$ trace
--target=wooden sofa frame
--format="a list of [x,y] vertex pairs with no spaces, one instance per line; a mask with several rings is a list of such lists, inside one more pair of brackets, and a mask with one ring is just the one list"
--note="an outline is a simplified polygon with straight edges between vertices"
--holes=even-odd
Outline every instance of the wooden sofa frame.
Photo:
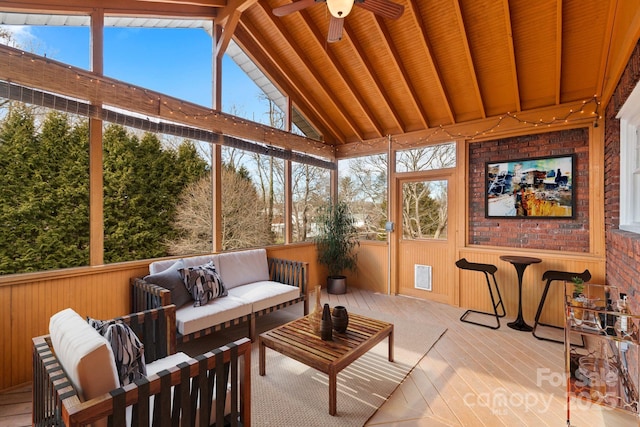
[[[309,313],[308,283],[308,263],[304,262],[273,258],[267,258],[270,280],[301,288],[300,297],[226,322],[208,327],[199,331],[186,335],[176,332],[177,342],[182,343],[207,335],[244,322],[248,322],[248,336],[253,342],[255,338],[255,324],[256,318],[299,302],[303,303],[304,316]],[[132,278],[131,282],[132,288],[132,311],[135,312],[164,306],[172,304],[170,291],[160,286],[145,281],[141,278]]]
[[[107,426],[126,426],[126,406],[132,406],[132,425],[145,426],[167,426],[172,425],[195,426],[197,409],[204,415],[216,410],[216,427],[224,425],[250,427],[251,423],[250,394],[251,341],[244,338],[201,355],[88,401],[82,402],[53,351],[50,335],[33,338],[33,426],[84,426],[107,417]],[[149,363],[175,353],[175,305],[170,305],[117,318],[130,325],[144,345],[146,362]],[[225,401],[227,394],[227,383],[230,387],[231,413],[224,417]],[[208,426],[209,416],[199,416],[199,426]],[[155,396],[154,413],[150,414],[150,399]],[[210,407],[215,392],[215,408]]]

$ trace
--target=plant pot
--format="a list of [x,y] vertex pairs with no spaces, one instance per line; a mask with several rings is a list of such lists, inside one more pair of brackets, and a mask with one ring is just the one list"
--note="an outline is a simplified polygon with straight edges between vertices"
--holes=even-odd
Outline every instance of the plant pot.
[[329,276],[327,279],[327,292],[330,294],[342,294],[346,293],[346,276]]

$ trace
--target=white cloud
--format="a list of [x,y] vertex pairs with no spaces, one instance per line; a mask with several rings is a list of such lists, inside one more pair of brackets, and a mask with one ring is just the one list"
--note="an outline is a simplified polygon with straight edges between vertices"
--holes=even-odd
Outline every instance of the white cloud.
[[31,50],[35,45],[39,44],[36,37],[32,34],[29,26],[7,25],[0,25],[0,43],[10,46],[20,48],[24,50]]

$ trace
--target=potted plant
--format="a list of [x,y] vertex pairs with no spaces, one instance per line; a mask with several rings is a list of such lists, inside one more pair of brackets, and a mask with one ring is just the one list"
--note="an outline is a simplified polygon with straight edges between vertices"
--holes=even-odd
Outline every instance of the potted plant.
[[318,234],[314,240],[317,248],[317,262],[327,266],[329,275],[327,281],[327,292],[333,294],[341,294],[346,292],[346,277],[342,274],[344,270],[356,271],[357,265],[357,255],[354,250],[359,244],[354,218],[345,202],[337,202],[328,204],[320,210],[317,219]]

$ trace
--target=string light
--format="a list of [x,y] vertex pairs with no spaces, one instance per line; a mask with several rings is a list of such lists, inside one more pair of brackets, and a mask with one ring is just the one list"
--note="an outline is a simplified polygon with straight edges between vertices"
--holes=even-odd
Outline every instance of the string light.
[[[410,141],[400,142],[395,138],[391,137],[395,147],[400,149],[411,146],[418,146],[435,140],[452,139],[465,139],[472,140],[492,134],[507,120],[514,121],[524,126],[538,127],[543,126],[550,127],[555,124],[570,123],[573,117],[577,115],[584,116],[588,106],[594,105],[594,111],[588,114],[594,117],[593,127],[598,127],[598,122],[602,117],[599,112],[600,108],[600,101],[595,94],[592,98],[582,101],[579,109],[570,108],[564,116],[555,116],[548,120],[541,118],[536,121],[521,119],[518,114],[509,112],[497,117],[494,124],[482,129],[465,134],[460,131],[454,132],[448,130],[456,125],[445,126],[440,124],[437,128],[432,128],[432,132],[428,136],[419,137]],[[129,90],[146,97],[150,105],[157,103],[159,111],[161,106],[169,116],[174,116],[176,112],[182,113],[185,120],[203,120],[223,118],[225,122],[231,122],[234,127],[242,126],[247,127],[251,126],[255,131],[259,129],[257,123],[211,109],[207,110],[203,107],[194,105],[193,108],[200,112],[190,112],[190,105],[182,102],[176,108],[161,96],[144,89],[122,83]],[[115,89],[120,86],[111,80],[103,79],[95,75],[76,71],[75,76],[77,81],[84,79],[96,85],[104,84]],[[321,146],[320,141],[308,140],[308,152],[313,151],[326,154],[333,158],[333,146]],[[348,144],[347,152],[356,152],[362,147],[373,147],[378,145],[382,139],[376,139]],[[47,64],[53,63],[47,58],[39,58],[29,57],[29,61],[33,63],[40,61]],[[26,52],[22,51],[16,53],[8,52],[9,56],[24,58],[28,57]],[[68,69],[72,69],[70,65],[59,64]],[[576,121],[584,121],[584,117],[577,117]],[[271,136],[275,135],[275,130],[271,130]],[[264,129],[265,139],[267,131]],[[187,111],[182,111],[184,106]]]
[[[555,116],[548,120],[541,118],[537,120],[528,120],[520,118],[517,113],[508,112],[504,115],[498,116],[495,123],[487,127],[480,130],[476,130],[472,133],[464,134],[460,132],[453,132],[448,129],[454,126],[448,126],[440,125],[436,128],[428,136],[418,137],[410,141],[402,142],[395,138],[391,137],[393,144],[396,149],[402,149],[406,147],[415,147],[433,141],[441,141],[445,139],[457,139],[474,140],[492,133],[504,123],[509,120],[524,126],[538,127],[543,126],[550,127],[555,124],[569,123],[574,116],[588,114],[594,117],[593,127],[598,127],[598,122],[602,117],[599,112],[601,102],[595,94],[592,98],[582,101],[579,109],[570,108],[564,116]],[[348,145],[348,149],[344,150],[344,154],[355,153],[359,151],[364,147],[371,148],[377,146],[382,143],[383,139],[387,141],[386,137],[373,140],[356,142]],[[590,114],[586,109],[593,104],[594,109]],[[573,120],[584,122],[585,117],[578,117]]]

